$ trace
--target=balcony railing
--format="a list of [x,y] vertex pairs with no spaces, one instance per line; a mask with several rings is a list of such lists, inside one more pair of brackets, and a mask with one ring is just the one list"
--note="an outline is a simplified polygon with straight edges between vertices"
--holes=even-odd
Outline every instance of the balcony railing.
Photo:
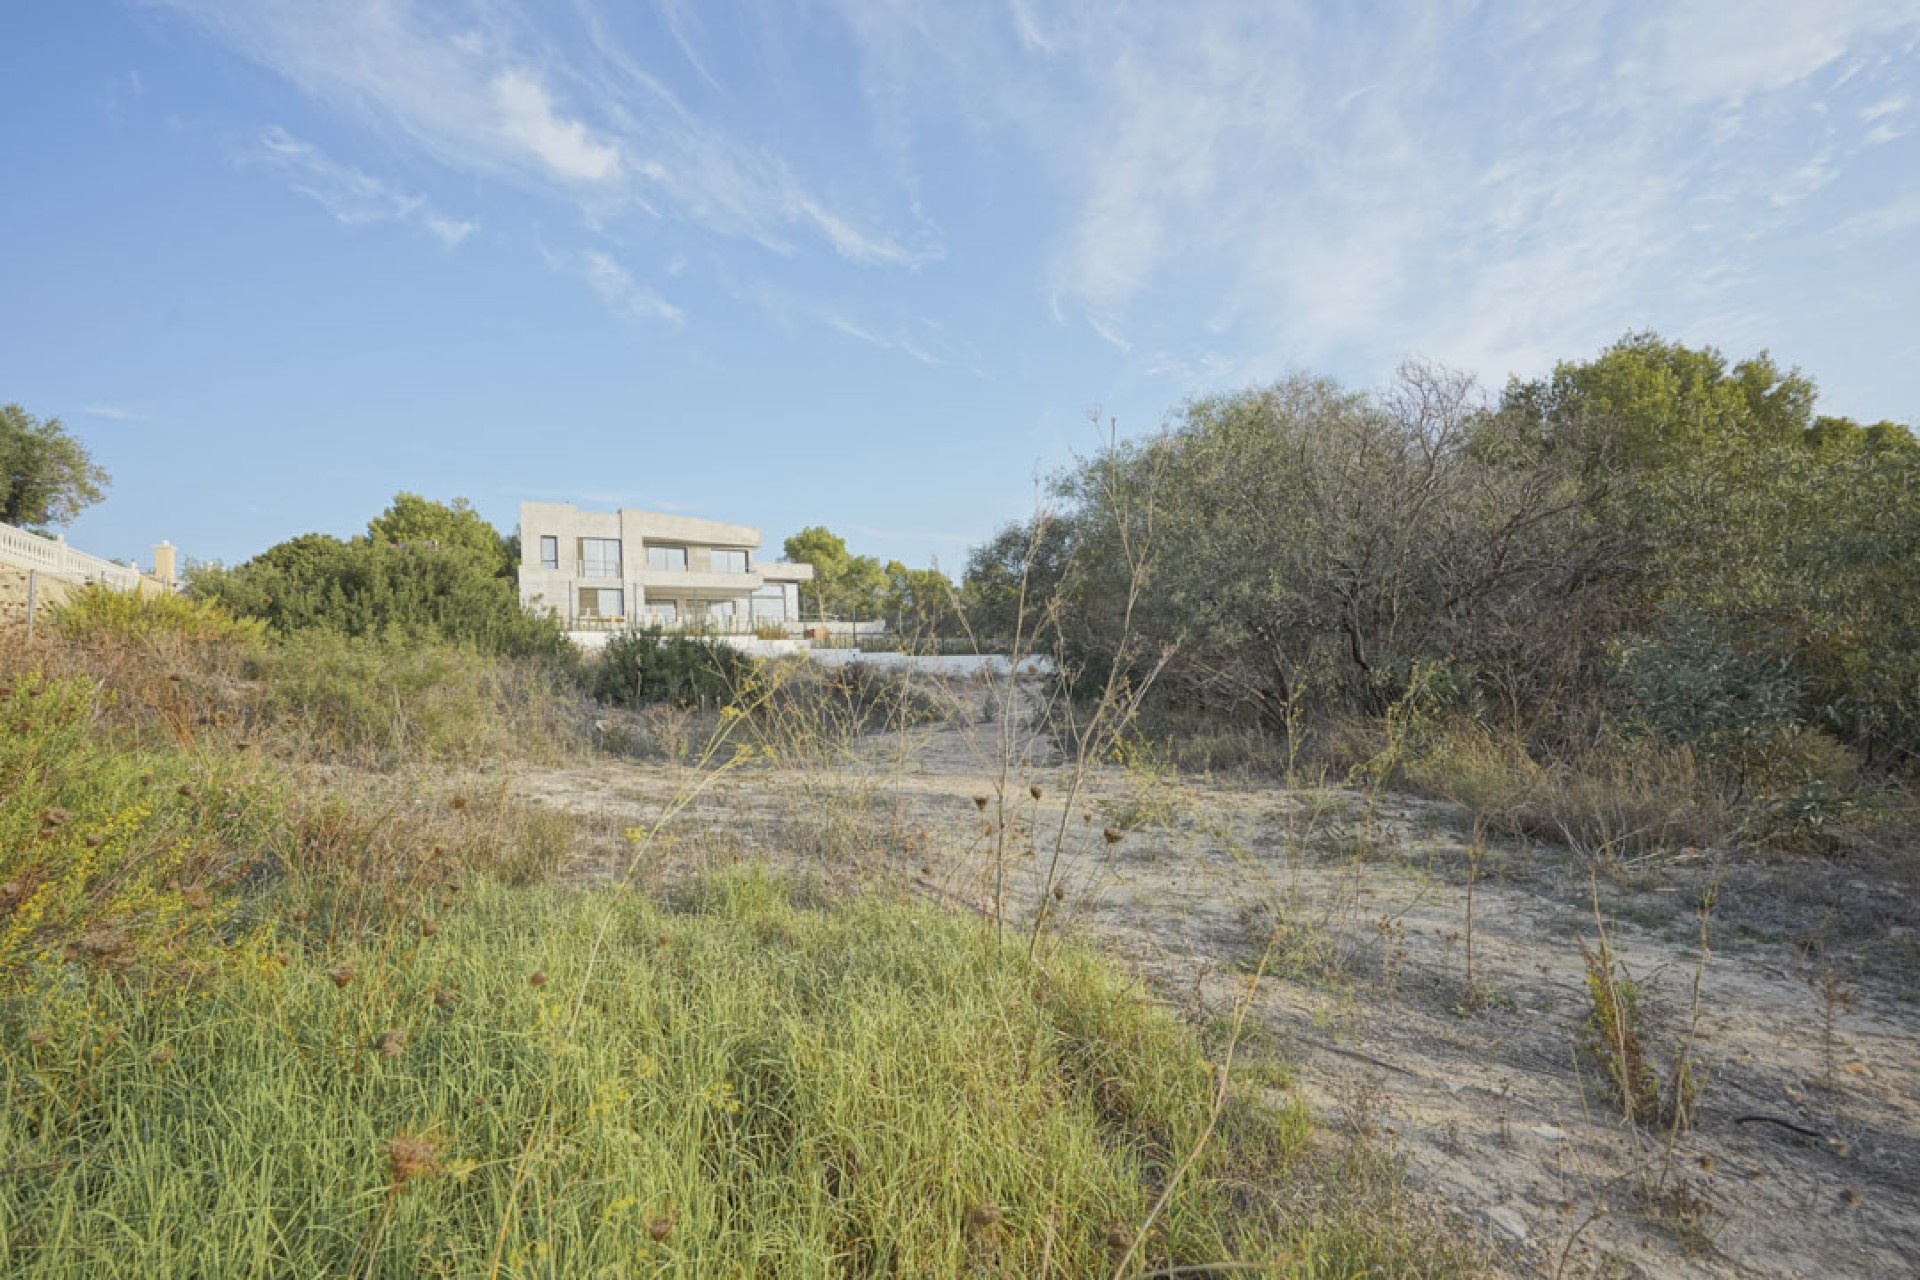
[[0,559],[65,580],[76,582],[98,582],[120,589],[131,590],[139,588],[141,576],[138,571],[71,548],[61,541],[43,537],[6,524],[0,524]]

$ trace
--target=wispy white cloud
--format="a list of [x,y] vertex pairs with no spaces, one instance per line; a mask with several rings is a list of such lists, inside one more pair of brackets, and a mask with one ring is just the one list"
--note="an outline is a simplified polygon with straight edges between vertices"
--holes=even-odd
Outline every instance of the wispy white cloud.
[[[908,266],[936,251],[928,244],[910,243],[829,204],[778,151],[696,115],[640,60],[590,0],[579,0],[572,43],[559,39],[555,17],[506,0],[460,0],[442,5],[390,0],[147,0],[179,13],[318,99],[413,142],[455,171],[507,181],[572,202],[597,224],[624,216],[673,217],[721,235],[747,239],[780,252],[795,252],[790,236],[812,236],[848,262]],[[664,0],[665,19],[690,50],[697,23],[688,7]]]
[[834,331],[881,349],[900,352],[925,365],[932,367],[943,367],[951,362],[927,351],[911,337],[898,334],[884,334],[862,326],[838,314],[826,313],[822,315],[823,322]]
[[611,254],[601,250],[591,249],[573,253],[542,252],[551,268],[584,281],[614,315],[630,321],[664,323],[677,328],[685,324],[684,311],[638,280]]
[[[316,98],[465,174],[558,201],[622,246],[667,223],[659,260],[695,264],[675,292],[773,273],[788,295],[774,310],[930,365],[975,363],[916,323],[871,320],[932,309],[919,297],[888,310],[827,272],[851,266],[924,285],[949,251],[941,220],[990,207],[968,182],[977,172],[1010,197],[1004,236],[1030,276],[1028,298],[1066,325],[1087,324],[1138,370],[1169,378],[1248,376],[1303,363],[1383,368],[1413,350],[1496,377],[1603,343],[1627,327],[1739,315],[1770,254],[1833,241],[1843,197],[1884,202],[1847,225],[1856,240],[1905,228],[1886,182],[1887,144],[1907,137],[1920,16],[1911,0],[1513,0],[1494,5],[1404,0],[1357,6],[1312,0],[1026,0],[939,6],[850,0],[718,10],[687,0],[539,7],[513,0],[148,0],[175,10]],[[605,250],[555,259],[627,318],[680,324],[685,316]],[[310,178],[348,216],[407,198]],[[741,243],[780,257],[778,267],[718,261]],[[852,49],[852,66],[796,67],[806,55]],[[679,227],[735,242],[710,255]]]
[[1124,353],[1131,353],[1132,346],[1118,329],[1096,316],[1089,315],[1086,320],[1089,325],[1102,340]]
[[1906,0],[1702,0],[1679,0],[1664,7],[1651,23],[1652,40],[1648,64],[1666,97],[1682,103],[1719,103],[1737,107],[1750,98],[1798,85],[1824,70],[1877,45],[1891,54],[1903,32],[1910,35],[1920,23],[1920,16]]
[[76,411],[81,415],[115,422],[130,423],[150,423],[156,421],[152,416],[144,412],[117,405],[101,403],[82,406]]
[[1848,242],[1871,240],[1920,230],[1920,192],[1912,192],[1881,206],[1845,219],[1838,228],[1841,237]]
[[573,182],[596,184],[618,178],[622,165],[619,147],[603,140],[578,119],[570,119],[558,112],[546,88],[525,70],[503,71],[492,79],[489,89],[498,114],[499,137],[536,158],[556,177]]
[[388,221],[411,224],[427,232],[449,249],[459,245],[478,227],[476,221],[451,218],[437,211],[424,197],[408,194],[354,167],[332,160],[312,145],[295,138],[276,125],[264,131],[242,162],[267,165],[284,175],[294,190],[316,201],[341,225],[359,226]]
[[1341,358],[1383,369],[1408,350],[1449,358],[1495,379],[1604,342],[1629,327],[1730,314],[1728,300],[1753,281],[1771,236],[1806,233],[1905,105],[1887,87],[1920,39],[1920,12],[1907,0],[1681,0],[1667,5],[1628,0],[1518,0],[1502,5],[1235,3],[1154,4],[1147,0],[1006,0],[1000,44],[979,37],[973,15],[941,18],[847,0],[848,24],[890,84],[919,82],[1009,109],[972,108],[976,128],[1022,138],[1069,203],[1046,268],[1056,318],[1080,320],[1151,355],[1147,367],[1171,378],[1223,367],[1246,373]]

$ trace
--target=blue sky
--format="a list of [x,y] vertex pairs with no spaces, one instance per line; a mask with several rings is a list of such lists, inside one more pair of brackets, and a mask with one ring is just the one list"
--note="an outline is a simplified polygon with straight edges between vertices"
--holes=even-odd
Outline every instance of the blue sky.
[[630,0],[9,0],[0,11],[0,398],[63,420],[115,474],[109,498],[69,529],[76,545],[142,561],[163,536],[194,557],[237,561],[301,531],[358,532],[398,489],[468,499],[508,530],[522,498],[644,507],[760,524],[772,544],[805,524],[827,524],[860,551],[959,571],[967,547],[1032,507],[1035,477],[1099,443],[1090,414],[1149,432],[1186,399],[1306,370],[1376,386],[1407,356],[1443,360],[1497,387],[1645,328],[1740,356],[1763,348],[1817,378],[1824,411],[1913,422],[1920,407],[1920,6],[1912,0],[1674,0],[1664,3],[1241,3],[1189,1]]

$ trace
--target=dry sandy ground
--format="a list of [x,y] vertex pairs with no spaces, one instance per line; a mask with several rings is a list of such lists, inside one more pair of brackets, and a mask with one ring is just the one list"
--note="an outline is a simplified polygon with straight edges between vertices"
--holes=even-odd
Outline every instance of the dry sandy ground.
[[[1561,849],[1487,847],[1475,858],[1448,810],[1399,797],[1159,778],[1107,767],[1089,771],[1075,794],[1072,770],[1045,747],[982,722],[868,739],[833,767],[739,766],[714,778],[677,765],[611,764],[522,774],[524,794],[583,815],[601,838],[577,871],[590,880],[626,873],[626,829],[666,824],[637,860],[642,879],[669,878],[692,849],[809,867],[838,882],[888,881],[990,914],[998,864],[1002,919],[1021,928],[1060,883],[1053,919],[1120,954],[1168,998],[1202,1019],[1226,1016],[1266,957],[1252,1000],[1253,1047],[1279,1054],[1322,1117],[1399,1152],[1414,1187],[1460,1210],[1515,1275],[1920,1276],[1920,1062],[1915,887],[1887,870],[1721,866],[1705,855],[1598,875]],[[1692,1041],[1704,1078],[1696,1126],[1673,1141],[1624,1126],[1580,1047],[1589,1003],[1579,939],[1596,938],[1594,894],[1640,997],[1653,1045]],[[1704,969],[1695,903],[1718,884]]]

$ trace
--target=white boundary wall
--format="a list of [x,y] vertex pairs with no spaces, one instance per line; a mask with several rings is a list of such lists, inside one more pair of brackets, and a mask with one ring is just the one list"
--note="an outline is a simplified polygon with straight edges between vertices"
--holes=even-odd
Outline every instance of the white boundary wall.
[[43,537],[7,524],[0,524],[0,559],[26,569],[71,582],[99,582],[119,589],[134,590],[139,588],[143,577],[138,571],[71,548],[62,540]]

